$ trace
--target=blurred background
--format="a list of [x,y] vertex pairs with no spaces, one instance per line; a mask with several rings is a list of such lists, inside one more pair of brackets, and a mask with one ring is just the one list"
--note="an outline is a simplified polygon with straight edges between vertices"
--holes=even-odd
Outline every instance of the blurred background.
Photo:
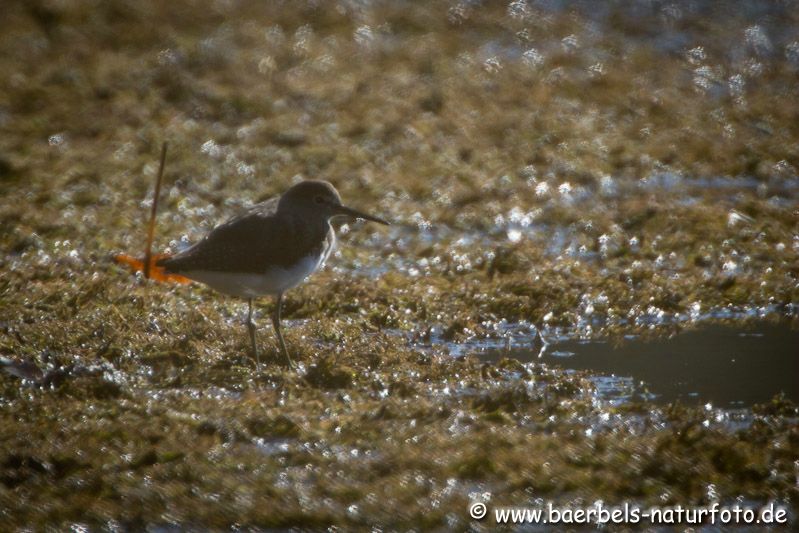
[[[545,498],[568,503],[631,498],[644,502],[796,501],[797,397],[796,319],[799,300],[799,5],[796,1],[408,1],[4,0],[0,25],[0,355],[16,374],[0,376],[2,497],[7,525],[186,526],[360,526],[466,528],[469,500],[524,505]],[[241,304],[197,287],[152,286],[111,264],[110,255],[123,251],[139,255],[161,142],[170,142],[156,248],[178,250],[237,212],[306,178],[328,179],[348,204],[393,220],[390,229],[338,222],[341,245],[325,270],[287,296],[287,341],[304,366],[296,377],[275,369],[256,376],[247,357]],[[543,336],[552,346],[539,357]]]

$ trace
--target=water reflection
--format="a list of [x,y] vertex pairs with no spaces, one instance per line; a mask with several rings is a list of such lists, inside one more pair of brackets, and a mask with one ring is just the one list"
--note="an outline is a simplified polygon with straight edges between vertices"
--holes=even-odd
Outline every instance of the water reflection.
[[[540,360],[569,369],[593,371],[601,375],[595,381],[600,395],[608,400],[649,399],[664,403],[678,400],[688,403],[710,403],[722,407],[740,407],[770,400],[775,395],[783,391],[792,401],[799,401],[799,331],[785,323],[775,324],[762,322],[740,327],[713,325],[682,333],[672,338],[652,340],[629,339],[618,345],[605,341],[563,340],[551,345]],[[535,351],[525,348],[510,351],[488,350],[478,355],[486,361],[509,355],[523,361],[539,360]]]

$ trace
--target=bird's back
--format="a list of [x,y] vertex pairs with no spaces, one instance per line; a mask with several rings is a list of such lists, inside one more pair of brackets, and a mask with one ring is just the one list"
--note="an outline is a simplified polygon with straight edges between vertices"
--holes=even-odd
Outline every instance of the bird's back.
[[218,226],[199,242],[182,252],[159,262],[168,272],[185,274],[196,271],[261,274],[274,267],[289,269],[308,256],[318,256],[324,253],[331,229],[327,222],[314,224],[300,218],[279,213],[277,207],[279,198],[273,198],[254,206],[244,213]]

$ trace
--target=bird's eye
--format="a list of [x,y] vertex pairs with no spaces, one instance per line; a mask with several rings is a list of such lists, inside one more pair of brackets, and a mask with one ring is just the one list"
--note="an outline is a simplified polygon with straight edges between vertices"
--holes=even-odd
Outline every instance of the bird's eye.
[[314,199],[315,203],[320,204],[324,203],[324,201],[323,197],[319,196],[316,196]]

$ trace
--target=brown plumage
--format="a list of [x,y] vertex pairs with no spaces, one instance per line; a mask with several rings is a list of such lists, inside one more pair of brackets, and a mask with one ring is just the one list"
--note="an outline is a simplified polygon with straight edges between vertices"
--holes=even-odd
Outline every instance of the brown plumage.
[[225,272],[262,273],[270,266],[290,267],[309,254],[320,254],[325,246],[325,241],[332,238],[332,229],[326,220],[302,220],[289,213],[278,211],[278,198],[272,198],[251,208],[245,213],[215,228],[204,238],[195,245],[176,255],[160,259],[156,264],[171,273],[201,270]]
[[[329,222],[332,217],[342,215],[388,224],[386,221],[344,206],[336,189],[328,181],[306,180],[291,187],[283,195],[255,205],[244,213],[213,229],[206,237],[184,251],[172,256],[159,256],[154,259],[155,268],[151,268],[151,276],[157,279],[182,282],[188,279],[204,283],[222,293],[248,299],[249,308],[247,323],[253,351],[258,359],[255,329],[252,319],[252,303],[254,298],[265,295],[274,295],[276,299],[273,323],[282,352],[288,364],[292,364],[280,330],[280,310],[283,293],[298,284],[322,266],[334,247],[336,235]],[[119,256],[117,260],[140,270],[143,263],[127,256]]]

